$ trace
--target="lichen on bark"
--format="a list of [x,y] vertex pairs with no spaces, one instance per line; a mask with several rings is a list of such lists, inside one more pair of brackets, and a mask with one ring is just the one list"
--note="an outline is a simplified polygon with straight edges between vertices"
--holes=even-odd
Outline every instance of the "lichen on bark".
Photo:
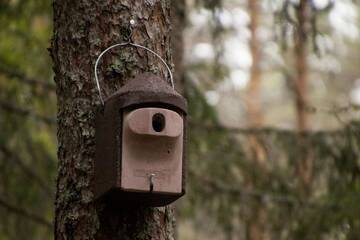
[[[140,239],[173,239],[174,229],[173,211],[171,207],[159,208],[115,208],[101,204],[95,204],[91,188],[95,147],[94,137],[95,133],[95,115],[100,103],[95,86],[93,68],[96,59],[102,50],[113,44],[126,41],[129,31],[129,19],[134,19],[136,23],[132,31],[132,41],[151,48],[164,58],[167,62],[171,64],[170,39],[170,22],[169,17],[170,7],[168,1],[162,0],[143,1],[135,0],[125,0],[121,1],[109,0],[100,1],[88,0],[54,0],[54,31],[51,49],[51,53],[54,64],[55,80],[57,88],[58,156],[59,161],[55,213],[55,239]],[[140,49],[128,48],[123,48],[118,50],[110,51],[101,62],[99,73],[104,96],[108,96],[121,87],[126,81],[136,74],[147,71],[152,71],[164,77],[168,74],[160,62],[152,55]]]

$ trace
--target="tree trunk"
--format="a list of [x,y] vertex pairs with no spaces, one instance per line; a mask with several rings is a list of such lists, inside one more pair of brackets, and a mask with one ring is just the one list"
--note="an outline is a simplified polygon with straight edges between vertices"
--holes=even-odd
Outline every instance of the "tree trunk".
[[260,101],[260,83],[261,79],[260,60],[260,49],[257,31],[258,30],[259,14],[259,4],[257,0],[248,0],[248,4],[250,13],[250,33],[251,31],[250,47],[252,59],[252,65],[250,71],[250,79],[247,92],[248,124],[251,127],[261,127],[263,121],[263,117],[261,112]]
[[[252,58],[252,65],[250,71],[250,79],[247,91],[248,126],[254,128],[260,128],[263,123],[263,116],[262,116],[260,100],[261,94],[260,90],[261,78],[261,71],[260,66],[261,54],[259,41],[257,31],[258,33],[260,5],[260,2],[256,0],[248,0],[248,5],[250,16],[250,23],[249,27],[251,34],[250,43],[250,47]],[[247,226],[247,238],[250,240],[262,240],[266,239],[267,210],[264,206],[255,204],[257,205],[252,206],[252,215],[248,221]],[[259,168],[259,171],[263,171],[266,175],[266,153],[264,147],[255,134],[250,134],[248,138],[250,149],[249,159],[253,159],[257,164]],[[250,189],[254,188],[254,179],[251,179],[248,184],[248,188]]]
[[[174,73],[175,89],[184,96],[186,97],[185,76],[185,69],[183,60],[184,52],[184,32],[186,24],[186,8],[187,8],[185,0],[177,0],[171,2],[171,27],[172,25],[171,34],[171,46],[173,58],[174,66]],[[174,207],[174,213],[177,218],[178,215],[178,208]],[[175,239],[178,239],[178,228],[176,228],[175,235]]]
[[183,54],[184,52],[184,42],[183,35],[186,24],[186,5],[185,0],[178,0],[172,1],[171,8],[171,19],[172,27],[171,44],[173,52],[173,56],[175,68],[174,78],[175,82],[175,87],[178,92],[184,94],[185,81],[184,72]]
[[310,9],[310,5],[309,0],[301,0],[297,9],[298,27],[295,36],[295,50],[296,72],[295,88],[296,100],[297,122],[297,126],[299,131],[305,131],[308,127],[308,117],[307,110],[308,98],[307,93],[308,77],[307,54],[307,49],[308,39],[307,35],[309,32],[310,24],[309,19]]
[[[296,15],[297,13],[298,27],[295,36],[295,50],[296,72],[297,74],[295,82],[296,105],[297,115],[297,128],[301,133],[309,128],[307,108],[308,106],[308,65],[307,60],[308,34],[310,30],[310,12],[311,8],[309,0],[301,0],[297,8]],[[302,154],[299,158],[298,169],[297,169],[300,180],[302,193],[304,197],[308,196],[310,192],[312,177],[313,159],[306,145],[306,140],[303,135],[299,135],[299,144],[303,149]]]
[[[154,208],[136,208],[129,206],[113,206],[102,203],[94,203],[91,188],[95,147],[94,137],[95,133],[95,113],[100,107],[99,97],[95,87],[93,67],[96,59],[100,52],[112,44],[126,41],[129,34],[129,19],[134,19],[136,23],[133,29],[131,37],[133,42],[144,45],[152,49],[162,56],[167,62],[171,64],[170,41],[170,7],[168,1],[162,0],[143,1],[139,0],[105,1],[79,0],[54,0],[54,33],[51,52],[54,63],[55,80],[57,88],[58,104],[58,156],[59,160],[55,214],[55,239],[96,239],[100,240],[123,239],[135,240],[152,239],[174,239],[174,220],[172,207]],[[128,47],[109,52],[101,62],[99,70],[104,95],[108,96],[121,86],[128,79],[138,73],[148,71],[154,72],[164,77],[168,76],[166,70],[158,59],[143,50]]]

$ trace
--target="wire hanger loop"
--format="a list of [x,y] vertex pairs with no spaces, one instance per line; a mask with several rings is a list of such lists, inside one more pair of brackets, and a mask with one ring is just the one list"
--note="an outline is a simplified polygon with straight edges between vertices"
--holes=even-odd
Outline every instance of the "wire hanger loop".
[[[97,68],[100,61],[104,54],[108,52],[110,50],[117,47],[123,47],[130,46],[143,49],[149,52],[158,58],[163,64],[166,68],[169,74],[171,87],[174,89],[174,84],[173,75],[171,70],[169,66],[163,58],[157,53],[149,48],[146,47],[139,44],[133,43],[131,42],[131,38],[132,32],[130,27],[129,41],[112,45],[107,48],[101,52],[97,59],[95,63],[94,70],[96,85],[99,95],[100,100],[103,106],[104,104],[104,100],[102,95],[99,81]],[[134,25],[134,20],[130,20],[130,25]]]

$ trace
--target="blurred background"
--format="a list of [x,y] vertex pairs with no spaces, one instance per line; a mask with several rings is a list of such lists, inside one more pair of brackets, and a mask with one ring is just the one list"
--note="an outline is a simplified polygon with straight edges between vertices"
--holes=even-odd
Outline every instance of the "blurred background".
[[[360,2],[353,0],[186,0],[183,39],[184,56],[183,93],[187,97],[190,109],[189,164],[187,195],[176,203],[179,240],[214,239],[224,240],[297,239],[360,239],[360,35]],[[56,147],[56,96],[51,60],[47,49],[50,45],[52,30],[51,0],[0,0],[0,240],[25,239],[51,239],[56,174],[57,170]]]

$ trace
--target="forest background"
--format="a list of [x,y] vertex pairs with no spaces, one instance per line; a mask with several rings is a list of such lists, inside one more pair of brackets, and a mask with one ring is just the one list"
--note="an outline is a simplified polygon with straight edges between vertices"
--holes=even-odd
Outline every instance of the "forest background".
[[[205,239],[357,239],[360,234],[360,151],[359,121],[360,101],[360,3],[354,0],[256,0],[188,0],[178,9],[183,21],[172,26],[181,37],[173,37],[174,46],[181,39],[180,53],[184,53],[184,62],[178,63],[174,54],[175,72],[178,88],[187,98],[189,103],[189,166],[187,195],[176,203],[178,238],[182,240]],[[52,31],[52,9],[50,0],[1,0],[0,6],[0,239],[51,239],[53,234],[55,183],[57,173],[56,140],[56,90],[49,51]]]

